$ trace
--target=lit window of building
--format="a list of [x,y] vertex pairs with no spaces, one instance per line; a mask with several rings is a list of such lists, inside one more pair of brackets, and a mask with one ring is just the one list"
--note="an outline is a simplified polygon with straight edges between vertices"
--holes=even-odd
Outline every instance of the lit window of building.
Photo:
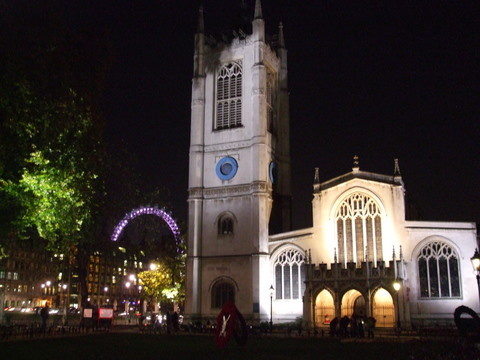
[[304,255],[299,250],[289,249],[279,254],[274,264],[275,278],[275,299],[298,299],[302,297],[305,289],[305,266],[304,268],[305,259]]
[[421,251],[417,259],[420,284],[420,296],[423,298],[439,298],[460,297],[461,293],[460,284],[460,279],[459,258],[455,251],[449,246],[442,242],[433,242],[426,245]]

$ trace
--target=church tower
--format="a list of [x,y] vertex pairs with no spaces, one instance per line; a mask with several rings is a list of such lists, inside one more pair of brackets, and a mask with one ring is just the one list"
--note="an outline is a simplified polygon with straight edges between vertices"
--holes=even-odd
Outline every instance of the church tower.
[[267,39],[260,0],[256,0],[250,32],[244,28],[232,29],[232,37],[224,33],[219,40],[205,34],[203,10],[199,11],[198,27],[195,36],[194,69],[192,85],[190,154],[189,171],[189,208],[186,301],[185,311],[188,318],[215,318],[224,303],[229,300],[233,301],[246,319],[267,321],[270,313],[270,292],[272,273],[268,243],[269,233],[291,231],[291,200],[289,134],[289,114],[286,52],[281,24],[273,40]]

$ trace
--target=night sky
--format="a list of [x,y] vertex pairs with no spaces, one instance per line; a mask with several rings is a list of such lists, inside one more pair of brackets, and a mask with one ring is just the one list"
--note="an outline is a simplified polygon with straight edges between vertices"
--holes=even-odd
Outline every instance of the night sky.
[[[480,61],[477,1],[448,2],[390,1],[315,1],[261,0],[268,33],[276,32],[279,22],[283,22],[288,57],[291,129],[291,149],[295,228],[311,226],[311,203],[314,168],[319,166],[321,182],[351,171],[353,155],[359,155],[361,170],[387,174],[393,174],[394,158],[398,158],[408,197],[414,201],[425,220],[480,221],[480,193],[478,187],[480,144],[480,80],[479,71]],[[90,6],[77,5],[77,17],[109,28],[114,50],[114,61],[107,78],[102,109],[109,122],[107,137],[113,145],[125,142],[138,159],[137,169],[151,186],[165,186],[171,190],[173,217],[186,222],[191,83],[193,64],[193,42],[200,2],[204,5],[206,33],[217,31],[237,21],[240,0],[181,1],[177,0],[98,1]],[[253,16],[253,0],[246,0]]]

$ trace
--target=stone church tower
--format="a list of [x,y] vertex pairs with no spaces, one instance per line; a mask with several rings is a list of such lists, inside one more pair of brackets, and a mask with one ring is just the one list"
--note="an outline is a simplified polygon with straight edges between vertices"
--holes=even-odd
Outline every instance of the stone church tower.
[[272,279],[268,241],[269,233],[290,231],[291,227],[291,199],[289,137],[289,114],[286,53],[281,23],[274,41],[267,40],[260,0],[256,0],[251,29],[232,29],[233,38],[225,33],[219,40],[205,34],[203,10],[199,12],[198,28],[195,36],[194,73],[192,83],[191,124],[189,175],[189,220],[186,297],[186,316],[190,318],[215,318],[225,301],[232,299],[246,319],[266,321],[270,315],[270,288]]

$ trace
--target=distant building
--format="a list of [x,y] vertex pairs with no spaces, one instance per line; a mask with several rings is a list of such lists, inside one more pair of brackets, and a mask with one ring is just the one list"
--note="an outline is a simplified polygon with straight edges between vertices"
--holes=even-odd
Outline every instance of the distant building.
[[32,308],[38,306],[43,306],[48,301],[51,305],[52,301],[56,294],[56,288],[52,287],[54,278],[53,277],[56,273],[59,261],[52,254],[33,246],[27,242],[19,242],[11,247],[7,258],[0,260],[0,300],[4,308],[14,308],[21,309]]
[[215,318],[226,301],[232,300],[249,321],[294,321],[298,316],[311,325],[327,325],[331,319],[354,315],[375,317],[379,327],[392,327],[399,321],[404,326],[452,323],[454,309],[462,304],[479,311],[479,294],[470,259],[477,245],[476,224],[466,222],[432,222],[406,220],[405,189],[397,160],[393,165],[393,174],[385,175],[360,170],[359,160],[355,157],[352,171],[333,179],[321,182],[318,168],[314,175],[312,208],[313,228],[291,231],[291,197],[287,58],[281,23],[275,36],[267,38],[260,1],[256,0],[251,32],[246,28],[234,29],[233,36],[221,36],[219,40],[206,35],[202,9],[199,15],[198,27],[195,37],[194,70],[192,89],[189,182],[189,233],[188,240],[186,314],[189,318]]
[[[25,243],[17,242],[9,248],[8,257],[0,261],[0,306],[13,311],[20,311],[44,306],[48,303],[51,308],[79,308],[80,284],[77,264],[74,259],[70,260],[62,254],[55,254],[42,248],[29,246]],[[87,266],[86,282],[88,297],[87,301],[96,306],[110,306],[122,312],[125,308],[125,302],[140,311],[139,301],[142,297],[137,274],[148,269],[148,261],[142,252],[110,247],[110,250],[96,251],[90,256]]]

